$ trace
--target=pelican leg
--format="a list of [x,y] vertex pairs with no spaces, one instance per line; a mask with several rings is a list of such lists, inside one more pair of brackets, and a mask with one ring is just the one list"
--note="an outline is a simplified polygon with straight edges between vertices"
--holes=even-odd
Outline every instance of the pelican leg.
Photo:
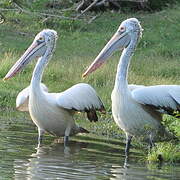
[[42,129],[38,128],[38,148],[39,148],[42,142],[43,136],[43,134],[46,132]]
[[65,132],[64,141],[64,145],[66,148],[66,144],[67,145],[69,141],[69,137],[71,129],[71,125],[69,124],[66,129]]
[[125,154],[126,158],[128,158],[130,148],[132,137],[133,136],[131,136],[127,134],[126,135],[126,141]]
[[153,138],[151,134],[149,136],[149,151],[151,151],[151,150],[155,145],[153,141]]
[[69,140],[69,136],[66,136],[65,134],[64,139],[64,145],[66,146],[68,144]]

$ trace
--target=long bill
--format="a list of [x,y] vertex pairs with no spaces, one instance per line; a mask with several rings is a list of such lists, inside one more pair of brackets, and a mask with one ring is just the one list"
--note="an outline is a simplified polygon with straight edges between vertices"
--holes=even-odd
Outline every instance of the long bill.
[[21,57],[12,67],[3,79],[4,81],[9,79],[13,77],[19,72],[33,59],[38,56],[41,56],[40,51],[43,48],[41,47],[45,47],[45,43],[44,42],[40,42],[34,41]]
[[113,52],[119,49],[125,48],[129,43],[130,42],[130,38],[127,32],[122,33],[116,32],[110,40],[101,51],[94,61],[93,62],[84,73],[82,76],[82,77],[86,77],[87,75],[91,73],[97,69],[103,64],[104,64],[109,57],[113,54]]

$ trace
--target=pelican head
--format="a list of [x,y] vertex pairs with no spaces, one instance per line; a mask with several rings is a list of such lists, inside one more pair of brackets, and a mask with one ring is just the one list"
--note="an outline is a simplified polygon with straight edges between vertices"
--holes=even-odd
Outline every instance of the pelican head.
[[130,43],[138,40],[142,33],[142,29],[139,21],[135,18],[131,18],[122,22],[119,27],[117,31],[106,45],[99,54],[94,61],[89,67],[86,71],[82,76],[84,77],[86,76],[97,69],[98,68],[112,55],[114,51],[121,49],[127,48]]
[[49,54],[52,54],[52,52],[55,46],[57,37],[57,32],[53,30],[49,29],[46,29],[37,34],[33,42],[30,46],[21,57],[13,66],[9,71],[4,78],[4,80],[10,79],[11,78],[17,74],[20,71],[32,60],[37,57],[40,57],[44,55],[47,51],[48,49]]

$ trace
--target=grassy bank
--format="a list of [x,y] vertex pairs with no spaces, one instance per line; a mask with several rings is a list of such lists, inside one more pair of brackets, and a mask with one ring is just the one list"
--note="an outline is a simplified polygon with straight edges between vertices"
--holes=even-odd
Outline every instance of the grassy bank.
[[[31,43],[35,34],[45,28],[51,28],[56,30],[59,36],[55,53],[44,73],[43,81],[49,88],[49,92],[60,92],[79,82],[85,82],[91,84],[97,91],[104,103],[108,112],[106,116],[101,116],[99,123],[90,123],[86,121],[84,114],[76,117],[79,123],[93,133],[99,135],[103,135],[107,137],[119,138],[123,136],[123,133],[114,122],[111,115],[111,101],[110,97],[114,82],[116,68],[120,53],[116,53],[105,66],[87,78],[83,80],[81,75],[119,26],[120,22],[129,17],[135,17],[139,19],[144,29],[142,38],[139,44],[131,63],[129,75],[129,83],[149,85],[162,84],[180,84],[179,78],[180,74],[179,64],[180,62],[180,53],[179,49],[180,45],[179,39],[180,39],[179,27],[180,21],[180,7],[175,7],[172,9],[168,9],[151,14],[147,13],[125,14],[106,12],[90,24],[80,21],[74,21],[54,19],[50,19],[44,22],[42,18],[32,15],[15,12],[6,12],[6,22],[0,25],[0,78],[2,79],[9,69]],[[29,85],[35,61],[30,65],[20,74],[11,80],[6,82],[1,81],[0,86],[0,105],[1,109],[15,109],[15,98],[19,91]],[[152,154],[149,155],[148,160],[153,161],[157,161],[158,154],[166,152],[168,150],[171,161],[176,161],[180,161],[180,156],[178,151],[180,144],[165,143],[159,144]],[[168,128],[180,137],[180,124],[179,120],[165,115],[164,122]],[[164,160],[170,161],[166,156]],[[171,149],[175,150],[171,154]],[[172,147],[167,149],[167,146]]]

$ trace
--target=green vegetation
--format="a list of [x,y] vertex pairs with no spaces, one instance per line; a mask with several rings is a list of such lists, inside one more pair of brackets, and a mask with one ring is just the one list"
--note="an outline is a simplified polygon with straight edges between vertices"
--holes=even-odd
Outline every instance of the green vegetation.
[[[58,32],[59,38],[57,42],[57,47],[54,55],[44,73],[43,81],[49,88],[49,92],[60,92],[79,82],[85,82],[90,84],[95,88],[102,99],[107,110],[107,114],[101,116],[99,122],[95,123],[90,123],[85,120],[85,115],[76,116],[78,123],[96,135],[103,135],[108,138],[122,138],[123,133],[113,121],[111,113],[111,101],[110,97],[114,82],[117,63],[119,59],[120,53],[116,53],[109,61],[106,65],[85,79],[80,78],[86,68],[93,60],[119,26],[120,22],[129,17],[135,17],[139,19],[144,29],[143,36],[139,44],[131,63],[129,74],[129,83],[149,85],[162,84],[180,84],[180,71],[179,67],[180,59],[180,53],[179,49],[180,45],[179,39],[180,39],[179,27],[180,21],[180,5],[171,9],[167,9],[152,14],[148,13],[130,13],[126,14],[106,12],[93,22],[88,24],[83,21],[79,21],[61,20],[57,18],[50,18],[45,21],[43,17],[16,12],[4,12],[7,21],[0,25],[0,78],[2,79],[9,69],[20,56],[33,40],[35,34],[45,28],[53,28]],[[30,65],[21,73],[14,78],[6,82],[1,81],[0,86],[0,109],[10,111],[15,110],[15,99],[19,91],[29,85],[35,61]],[[157,161],[158,154],[161,153],[165,161],[175,162],[180,160],[179,149],[179,144],[174,144],[172,142],[159,144],[148,157],[148,161]],[[170,130],[180,137],[180,124],[179,120],[165,115],[164,122]],[[137,142],[137,146],[142,146]]]
[[162,161],[169,162],[173,163],[175,161],[179,162],[180,160],[180,153],[179,148],[180,150],[180,145],[178,145],[176,146],[171,143],[159,143],[158,145],[153,148],[152,152],[148,155],[148,158],[147,158],[149,162],[160,162]]

